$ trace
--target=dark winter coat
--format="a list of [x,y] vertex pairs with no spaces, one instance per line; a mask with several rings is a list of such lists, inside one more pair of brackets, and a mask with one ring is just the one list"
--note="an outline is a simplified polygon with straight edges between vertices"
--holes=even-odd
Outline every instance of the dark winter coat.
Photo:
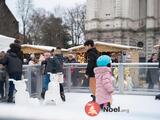
[[[158,83],[159,80],[159,68],[158,69],[156,65],[152,65],[152,66],[151,65],[149,67],[151,67],[151,68],[148,68],[148,71],[147,71],[146,81],[147,83],[152,83],[155,84]],[[148,60],[148,62],[152,62],[151,58],[150,60]],[[153,68],[152,68],[153,67]]]
[[22,62],[19,58],[16,53],[11,52],[9,53],[5,56],[5,58],[0,60],[0,64],[6,65],[6,69],[9,75],[12,75],[16,73],[22,74]]
[[59,61],[62,66],[65,60],[62,54],[57,54],[55,55]]
[[87,64],[88,62],[86,70],[86,75],[88,75],[88,77],[95,77],[94,70],[94,69],[96,66],[96,61],[99,56],[99,53],[96,48],[92,48],[88,50],[87,53]]
[[65,59],[62,54],[57,54],[55,55],[60,63],[61,67],[61,72],[64,72],[63,68],[63,64],[65,61]]
[[47,74],[48,72],[55,73],[62,72],[62,68],[60,63],[56,56],[55,57],[51,58],[53,57],[47,59],[47,60],[42,63],[45,64],[45,69],[44,74]]

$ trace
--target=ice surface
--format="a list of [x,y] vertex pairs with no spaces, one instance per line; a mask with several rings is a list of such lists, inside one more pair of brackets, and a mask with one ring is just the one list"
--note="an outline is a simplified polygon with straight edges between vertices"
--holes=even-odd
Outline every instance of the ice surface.
[[100,112],[99,116],[93,117],[87,116],[84,110],[85,104],[91,100],[90,95],[91,94],[85,93],[66,93],[66,99],[67,101],[63,103],[56,106],[44,106],[46,105],[40,106],[26,106],[6,105],[4,104],[0,105],[0,118],[11,118],[14,120],[23,118],[23,120],[28,119],[32,119],[32,120],[36,119],[41,120],[160,120],[160,101],[156,101],[153,96],[147,96],[127,95],[113,95],[113,102],[112,106],[115,107],[120,106],[122,110],[123,109],[129,109],[129,113],[124,112],[116,113]]

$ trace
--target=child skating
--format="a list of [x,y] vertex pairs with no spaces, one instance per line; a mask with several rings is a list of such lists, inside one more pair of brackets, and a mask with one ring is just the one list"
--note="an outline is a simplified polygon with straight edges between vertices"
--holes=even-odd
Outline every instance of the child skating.
[[112,101],[113,85],[112,83],[113,79],[111,67],[111,59],[110,57],[106,55],[104,55],[100,56],[97,60],[97,67],[94,69],[96,81],[96,101],[100,106],[102,110],[105,106],[105,108],[110,107],[110,102]]

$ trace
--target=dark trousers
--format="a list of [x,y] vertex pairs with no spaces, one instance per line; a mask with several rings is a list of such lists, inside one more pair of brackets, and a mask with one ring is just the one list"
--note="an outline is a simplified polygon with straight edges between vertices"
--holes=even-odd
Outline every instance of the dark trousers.
[[150,80],[148,87],[148,89],[153,89],[154,87],[154,83],[151,81]]
[[[13,97],[13,95],[15,87],[13,81],[9,81],[9,91],[8,95],[9,97]],[[15,74],[10,74],[9,77],[11,79],[17,80],[21,80],[21,75],[23,74],[19,73],[13,73]]]
[[4,97],[4,85],[5,81],[4,80],[0,80],[0,91],[1,97]]
[[62,83],[58,84],[60,85],[60,91],[61,93],[64,92],[63,84]]
[[[43,85],[42,89],[45,91],[48,90],[48,85],[50,81],[50,75],[49,74],[45,74],[44,77],[43,81]],[[60,92],[64,92],[63,84],[60,83],[59,86],[60,84]]]

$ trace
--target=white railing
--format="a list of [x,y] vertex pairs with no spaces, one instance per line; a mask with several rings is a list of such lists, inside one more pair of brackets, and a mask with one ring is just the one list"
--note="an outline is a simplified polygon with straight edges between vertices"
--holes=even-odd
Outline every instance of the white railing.
[[[159,90],[160,84],[156,83],[154,84],[154,88],[148,89],[148,83],[146,83],[147,73],[148,70],[157,71],[158,69],[158,63],[114,63],[112,64],[113,70],[113,74],[116,80],[115,81],[114,85],[117,93],[123,94],[124,93],[135,94],[133,93],[140,94],[151,94],[151,93],[155,94],[155,92],[160,92]],[[64,86],[66,91],[70,92],[74,91],[79,92],[89,92],[88,84],[88,80],[84,77],[87,64],[86,63],[82,64],[78,63],[65,63],[64,66]],[[24,65],[23,68],[23,77],[27,79],[28,79],[28,90],[30,94],[31,95],[40,97],[40,95],[42,88],[42,84],[43,76],[42,74],[40,65]],[[132,79],[133,85],[131,88],[128,88],[129,81],[127,81],[126,76],[126,75],[128,71]]]

